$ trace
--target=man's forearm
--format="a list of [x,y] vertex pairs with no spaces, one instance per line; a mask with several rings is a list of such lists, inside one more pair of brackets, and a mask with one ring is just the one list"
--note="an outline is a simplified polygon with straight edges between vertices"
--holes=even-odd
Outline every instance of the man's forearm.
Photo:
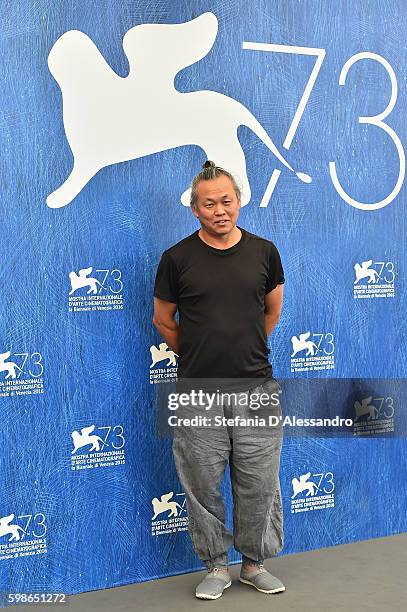
[[274,314],[269,314],[265,313],[265,323],[266,333],[268,337],[272,332],[277,324],[279,319],[279,317]]
[[169,347],[178,355],[179,353],[179,326],[175,319],[171,325],[165,325],[161,323],[155,323],[155,326],[158,331]]

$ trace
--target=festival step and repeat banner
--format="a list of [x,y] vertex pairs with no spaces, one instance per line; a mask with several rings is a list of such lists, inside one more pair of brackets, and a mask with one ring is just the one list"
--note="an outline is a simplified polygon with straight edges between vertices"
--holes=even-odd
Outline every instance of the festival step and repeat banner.
[[[281,467],[285,538],[283,555],[406,531],[405,375],[407,370],[405,149],[407,144],[407,65],[406,58],[407,14],[402,0],[385,3],[375,0],[155,0],[74,0],[68,3],[45,0],[18,0],[4,5],[1,23],[1,148],[0,265],[2,301],[0,328],[0,592],[78,593],[202,569],[188,536],[188,512],[172,459],[171,438],[158,427],[159,403],[177,377],[177,357],[152,325],[154,277],[162,252],[200,227],[189,206],[189,183],[207,158],[234,173],[243,190],[239,225],[274,242],[281,253],[286,279],[283,313],[268,343],[275,376],[282,386],[282,414],[296,416],[303,424],[285,423]],[[320,435],[307,417],[337,415],[350,420],[346,435]],[[228,471],[223,484],[230,527],[232,501]],[[231,549],[231,563],[241,558]]]

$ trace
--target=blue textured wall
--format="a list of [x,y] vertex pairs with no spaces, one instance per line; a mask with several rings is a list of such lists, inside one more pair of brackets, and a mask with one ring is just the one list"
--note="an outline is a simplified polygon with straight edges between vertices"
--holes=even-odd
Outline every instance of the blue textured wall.
[[[388,106],[391,93],[390,76],[378,61],[364,59],[351,66],[344,87],[339,85],[340,70],[349,58],[363,51],[379,54],[392,66],[398,83],[397,102],[385,121],[404,145],[406,141],[406,51],[407,17],[404,2],[291,0],[215,1],[121,1],[17,2],[2,7],[1,40],[0,136],[1,140],[0,267],[0,351],[18,366],[15,380],[1,369],[0,518],[15,514],[12,523],[20,526],[16,542],[34,541],[34,554],[7,558],[11,533],[0,534],[0,590],[43,589],[73,593],[151,579],[202,567],[193,553],[183,518],[170,534],[152,535],[152,499],[171,492],[183,499],[172,460],[170,440],[156,436],[156,384],[150,384],[150,347],[161,342],[151,322],[155,270],[162,251],[199,227],[195,218],[179,198],[205,158],[205,152],[197,145],[183,146],[102,168],[67,207],[51,209],[45,199],[67,178],[74,160],[63,129],[61,92],[46,63],[53,44],[64,32],[77,28],[91,38],[113,70],[124,78],[129,68],[121,43],[129,28],[142,23],[182,23],[210,10],[218,17],[219,31],[213,47],[206,57],[178,73],[174,84],[179,91],[215,90],[239,101],[251,111],[281,149],[315,62],[315,56],[242,49],[243,40],[326,49],[325,57],[289,150],[285,152],[292,166],[313,176],[306,185],[281,165],[251,130],[240,126],[238,136],[245,154],[252,198],[240,212],[239,225],[276,242],[287,274],[283,315],[269,342],[275,377],[375,379],[373,396],[394,399],[394,429],[404,407],[402,385],[388,389],[386,379],[402,379],[406,372],[406,224],[404,184],[392,202],[376,210],[362,210],[347,203],[334,187],[327,163],[335,160],[341,185],[357,201],[375,203],[393,191],[400,170],[395,141],[380,127],[358,123],[358,117],[378,115]],[[286,545],[283,554],[406,531],[406,438],[376,434],[360,438],[287,437],[283,448],[281,477],[284,497]],[[105,284],[109,296],[120,290],[123,309],[75,312],[69,310],[70,272],[89,267],[108,271]],[[108,448],[125,450],[125,463],[90,469],[72,469],[72,433],[93,424]],[[291,338],[309,330],[327,355],[334,338],[334,368],[293,372]],[[321,493],[334,489],[335,505],[310,512],[292,513],[292,478],[310,472]],[[385,289],[394,280],[394,297],[355,299],[354,265],[371,259]],[[42,393],[9,394],[6,381],[42,380]],[[274,168],[283,171],[267,207],[259,206]],[[344,413],[349,407],[349,393],[342,388],[339,402]],[[230,502],[229,482],[224,488]]]

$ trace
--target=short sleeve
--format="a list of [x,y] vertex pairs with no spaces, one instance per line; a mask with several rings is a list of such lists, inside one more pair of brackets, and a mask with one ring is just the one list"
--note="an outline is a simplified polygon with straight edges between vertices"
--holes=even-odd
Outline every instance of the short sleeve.
[[178,303],[178,272],[175,264],[171,256],[167,250],[162,255],[157,269],[154,288],[154,296],[163,300],[174,303]]
[[276,286],[285,282],[283,266],[281,260],[280,255],[275,245],[271,243],[270,248],[268,264],[268,277],[266,282],[265,293],[266,294],[273,290]]

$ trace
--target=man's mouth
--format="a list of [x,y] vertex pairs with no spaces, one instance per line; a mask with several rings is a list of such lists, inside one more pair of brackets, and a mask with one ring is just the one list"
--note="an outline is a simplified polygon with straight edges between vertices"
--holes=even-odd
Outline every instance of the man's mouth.
[[227,220],[220,220],[215,222],[217,224],[223,225],[229,221]]

